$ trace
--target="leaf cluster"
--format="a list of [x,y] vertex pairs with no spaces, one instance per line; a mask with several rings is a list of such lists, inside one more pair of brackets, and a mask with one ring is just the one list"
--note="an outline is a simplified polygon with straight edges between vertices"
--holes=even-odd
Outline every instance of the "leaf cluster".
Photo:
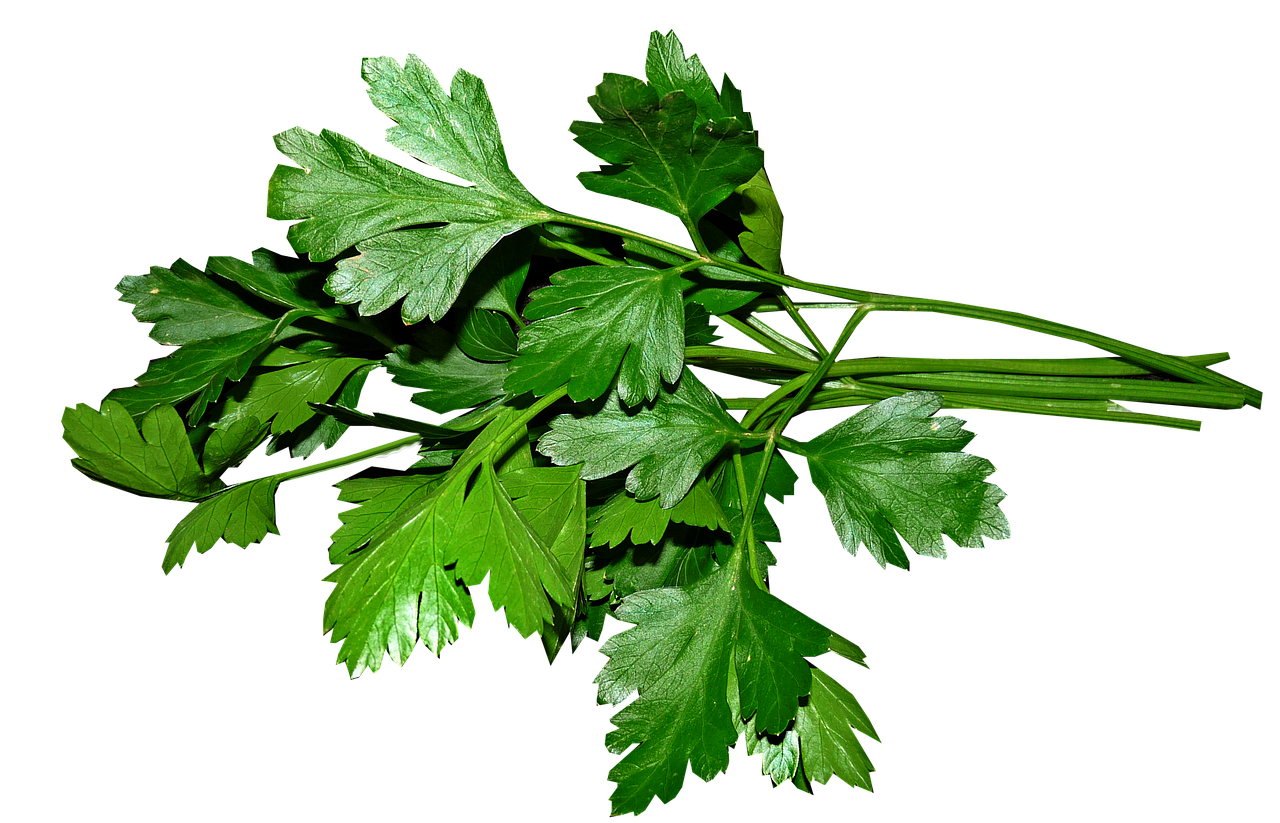
[[[621,758],[611,771],[613,813],[638,812],[677,795],[688,769],[706,781],[728,767],[728,749],[742,741],[772,782],[808,790],[833,778],[870,790],[872,766],[861,740],[877,736],[856,698],[833,677],[841,663],[813,662],[829,652],[865,666],[861,648],[774,595],[768,579],[782,535],[767,506],[794,494],[797,477],[784,453],[805,461],[844,548],[905,569],[909,552],[944,558],[946,541],[972,548],[1009,534],[991,464],[965,450],[973,435],[941,408],[976,407],[1177,425],[1118,407],[1113,393],[1202,405],[1250,403],[1253,391],[1207,370],[1214,357],[1173,358],[1130,347],[1128,359],[959,361],[894,358],[838,359],[842,348],[868,311],[895,310],[894,298],[805,283],[839,303],[796,305],[782,263],[783,218],[751,117],[727,75],[718,85],[672,33],[650,38],[644,78],[607,73],[588,101],[599,120],[571,124],[576,141],[604,164],[578,176],[589,192],[636,201],[679,217],[694,249],[553,209],[532,195],[510,168],[485,84],[461,70],[446,89],[418,57],[368,59],[362,67],[370,99],[391,121],[386,140],[425,166],[411,169],[383,159],[336,132],[290,129],[275,138],[287,160],[269,179],[268,214],[286,222],[294,256],[258,249],[248,260],[215,256],[201,269],[182,260],[121,280],[117,290],[168,353],[98,405],[68,408],[62,422],[77,470],[97,481],[137,494],[194,503],[170,535],[161,566],[167,573],[221,542],[247,547],[277,533],[275,495],[282,482],[413,447],[419,460],[406,471],[367,469],[336,483],[344,509],[332,537],[323,624],[350,676],[406,661],[420,644],[438,656],[474,622],[473,588],[485,581],[490,602],[523,637],[538,635],[548,658],[602,636],[606,617],[630,626],[604,641],[598,700],[622,706],[604,743]],[[395,432],[387,445],[262,477],[233,481],[235,468],[259,448],[303,458],[333,447],[351,425]],[[402,417],[358,409],[366,378],[381,367],[431,418]],[[807,444],[785,437],[787,422],[810,409],[867,406]],[[852,313],[840,339],[829,346],[812,333],[801,311],[833,308]],[[706,369],[757,380],[767,393],[751,398],[723,398],[704,382]],[[714,345],[723,326],[745,334],[764,351]],[[807,338],[793,341],[762,318],[784,311]],[[1097,380],[1119,387],[1098,396]]]

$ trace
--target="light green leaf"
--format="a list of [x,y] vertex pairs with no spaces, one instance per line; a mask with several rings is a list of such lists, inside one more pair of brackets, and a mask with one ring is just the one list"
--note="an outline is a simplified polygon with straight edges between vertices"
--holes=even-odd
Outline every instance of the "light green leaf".
[[124,277],[115,288],[121,293],[121,301],[134,304],[133,315],[140,321],[155,324],[150,333],[151,338],[165,345],[182,345],[212,338],[220,338],[261,327],[270,323],[270,319],[247,304],[243,299],[180,258],[170,268],[152,267],[149,274]]
[[982,481],[995,470],[987,460],[960,452],[973,436],[956,417],[932,417],[942,407],[941,397],[930,392],[913,392],[878,402],[864,409],[803,446],[800,452],[808,458],[813,482],[826,498],[831,517],[844,547],[853,554],[863,543],[882,566],[888,563],[907,569],[910,565],[898,535],[919,554],[945,558],[942,536],[947,535],[961,547],[982,547],[984,536],[997,539],[1009,536],[1007,522],[997,506],[1004,495],[996,486]]
[[571,608],[576,601],[576,593],[563,567],[545,540],[522,515],[500,483],[492,467],[484,464],[480,471],[453,526],[459,537],[450,544],[449,560],[457,563],[456,575],[467,585],[476,585],[487,576],[490,599],[496,609],[503,609],[507,622],[526,638],[554,619],[548,597]]
[[576,401],[596,398],[608,391],[617,375],[617,392],[630,405],[654,398],[661,392],[662,382],[673,383],[680,378],[684,347],[680,278],[662,270],[633,266],[585,266],[561,271],[551,277],[551,286],[536,291],[525,310],[526,317],[537,320],[519,332],[519,353],[503,386],[514,395],[530,391],[541,396],[568,382],[570,397]]
[[426,319],[439,320],[455,302],[467,277],[485,256],[503,237],[537,221],[522,217],[518,219],[495,219],[485,222],[455,222],[436,227],[395,231],[362,241],[358,247],[360,254],[340,260],[327,285],[328,293],[341,303],[359,303],[359,314],[372,315],[387,310],[403,298],[400,315],[407,325]]
[[458,331],[456,343],[465,354],[475,359],[483,361],[506,362],[515,357],[517,350],[517,338],[509,322],[501,315],[495,312],[483,309],[474,309],[467,313]]
[[412,401],[434,412],[442,413],[477,406],[503,396],[503,383],[508,372],[508,364],[480,362],[469,357],[457,346],[454,337],[438,329],[432,329],[429,335],[419,335],[422,347],[402,346],[386,357],[385,364],[395,383],[426,390],[413,394]]
[[387,141],[423,162],[470,182],[479,190],[507,202],[513,208],[537,210],[543,207],[510,171],[497,122],[483,80],[463,70],[458,71],[453,77],[449,94],[445,93],[429,68],[416,55],[409,55],[403,68],[393,58],[385,57],[364,59],[361,75],[369,85],[368,93],[374,104],[398,125],[387,130]]
[[278,478],[269,477],[232,486],[199,502],[178,524],[168,538],[168,547],[162,566],[166,575],[176,566],[182,566],[193,547],[200,553],[206,553],[219,539],[245,548],[264,539],[268,533],[279,534],[275,520],[275,493],[279,483]]
[[586,537],[586,486],[573,468],[529,467],[506,472],[501,477],[501,484],[513,500],[518,511],[542,538],[563,569],[573,592],[578,589],[583,571],[583,559]]
[[338,659],[354,678],[366,669],[377,671],[386,652],[401,666],[420,639],[437,655],[458,637],[458,622],[470,627],[475,611],[469,594],[446,567],[445,553],[462,505],[461,485],[419,474],[384,481],[343,481],[342,499],[365,504],[341,515],[344,524],[335,534],[329,557],[342,565],[325,579],[336,584],[324,607],[324,631],[332,632],[331,641],[341,643]]
[[223,484],[215,478],[206,477],[198,465],[183,422],[171,406],[156,407],[144,415],[139,426],[121,403],[108,399],[103,401],[100,411],[83,404],[65,410],[62,419],[64,439],[79,456],[71,461],[74,467],[94,480],[140,495],[180,500],[195,500],[222,488]]
[[641,502],[631,493],[624,490],[615,494],[592,513],[590,525],[591,538],[589,545],[593,547],[605,546],[615,547],[624,542],[657,544],[672,522],[729,532],[729,522],[706,480],[699,479],[685,496],[671,508],[662,508],[657,497]]
[[736,190],[741,196],[741,219],[747,230],[739,235],[739,242],[748,256],[767,271],[778,273],[782,271],[781,250],[783,215],[775,194],[765,171],[762,167],[751,180]]
[[[615,615],[636,626],[609,639],[600,650],[610,658],[598,677],[600,702],[619,703],[635,691],[640,695],[612,718],[617,728],[606,736],[606,746],[619,753],[635,746],[612,770],[609,778],[619,784],[612,797],[614,814],[641,813],[655,796],[667,803],[680,791],[687,763],[705,781],[728,766],[727,747],[737,740],[741,716],[753,717],[760,731],[782,733],[798,712],[800,698],[810,693],[810,669],[804,658],[825,652],[829,631],[754,585],[741,550],[727,564],[689,588],[667,588],[636,592],[623,600]],[[727,698],[731,667],[739,685],[739,717],[735,717]]]
[[813,688],[809,695],[809,703],[796,714],[796,731],[800,736],[800,761],[806,780],[821,788],[836,778],[847,786],[855,786],[868,793],[872,792],[874,779],[872,774],[876,768],[863,744],[863,739],[876,748],[883,742],[865,708],[845,686],[828,672],[816,667],[813,671]]
[[718,398],[686,369],[675,391],[661,393],[653,404],[627,410],[614,392],[596,413],[579,417],[562,415],[552,419],[549,431],[539,439],[538,450],[560,465],[582,464],[581,477],[591,481],[631,467],[625,486],[641,501],[657,496],[668,509],[682,499],[715,456],[743,432],[739,424],[725,411]]
[[271,420],[271,433],[277,435],[291,431],[309,420],[315,413],[309,404],[325,402],[334,396],[352,372],[371,364],[366,359],[349,358],[326,358],[264,373],[255,377],[241,397],[229,400],[216,426],[223,428],[244,417],[252,417],[262,421]]
[[683,90],[664,94],[656,87],[625,75],[607,74],[588,101],[602,122],[575,121],[570,128],[579,144],[610,164],[595,172],[582,172],[578,177],[585,187],[595,192],[629,199],[677,215],[688,225],[694,224],[741,184],[749,180],[761,166],[763,158],[754,133],[744,130],[742,122],[730,116],[712,120],[699,111],[695,99]]

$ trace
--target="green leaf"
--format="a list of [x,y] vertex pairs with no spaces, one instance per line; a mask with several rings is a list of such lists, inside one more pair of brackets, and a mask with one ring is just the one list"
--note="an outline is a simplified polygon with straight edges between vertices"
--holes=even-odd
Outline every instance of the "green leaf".
[[[643,812],[654,796],[668,803],[681,788],[687,763],[705,781],[728,766],[727,747],[737,739],[741,716],[753,717],[760,731],[781,733],[796,715],[800,699],[810,692],[810,669],[804,658],[825,652],[829,631],[752,583],[743,552],[738,551],[727,564],[689,588],[666,588],[638,592],[622,600],[615,616],[636,626],[609,639],[600,650],[610,658],[597,679],[600,702],[619,703],[635,691],[640,695],[612,718],[617,728],[606,736],[606,745],[616,753],[636,745],[612,770],[609,778],[619,784],[612,797],[614,814]],[[739,718],[735,718],[727,698],[731,666],[739,684]]]
[[113,390],[107,397],[123,405],[135,418],[158,406],[176,404],[194,396],[186,418],[194,423],[202,417],[208,405],[218,400],[227,382],[242,380],[254,362],[290,324],[307,315],[306,311],[294,310],[273,321],[226,336],[204,340],[186,345],[166,357],[151,361],[147,371],[138,377],[135,386]]
[[870,774],[874,769],[854,730],[876,740],[880,740],[869,720],[853,695],[823,671],[815,667],[812,671],[812,685],[809,697],[797,714],[794,729],[799,745],[801,767],[805,780],[826,784],[833,775],[852,786],[872,790]]
[[345,311],[333,304],[320,287],[329,268],[313,264],[305,260],[286,257],[260,247],[252,253],[252,264],[228,256],[210,257],[207,264],[209,271],[235,283],[257,297],[286,308],[304,309],[343,317]]
[[139,321],[154,323],[150,336],[164,345],[180,345],[232,335],[261,327],[270,323],[270,319],[244,302],[241,298],[180,258],[170,268],[152,267],[149,274],[124,277],[116,287],[121,294],[121,300],[134,305],[133,314]]
[[341,499],[364,504],[341,515],[343,524],[334,535],[329,557],[342,565],[325,579],[336,584],[324,607],[324,630],[332,633],[331,642],[342,642],[337,661],[345,664],[352,678],[366,669],[377,671],[386,652],[401,666],[420,640],[438,656],[445,645],[457,639],[459,622],[470,627],[475,609],[466,588],[457,581],[454,571],[446,569],[445,554],[462,502],[461,485],[419,474],[376,481],[343,481]]
[[369,85],[369,97],[377,107],[398,124],[387,131],[387,141],[423,162],[472,183],[476,189],[504,201],[514,208],[537,210],[543,207],[510,171],[497,122],[483,80],[461,69],[453,77],[449,94],[445,93],[429,68],[417,56],[410,54],[403,68],[391,57],[367,58],[362,63],[362,76]]
[[526,229],[504,238],[484,258],[470,276],[456,304],[459,308],[486,309],[502,312],[516,322],[520,322],[519,301],[530,267],[532,253],[536,240],[536,229]]
[[630,545],[606,566],[606,576],[612,583],[612,594],[621,599],[635,592],[674,586],[689,586],[705,578],[717,568],[714,557],[715,548],[724,545],[716,540],[713,533],[702,528],[676,525],[667,529],[665,535],[656,546]]
[[[673,30],[664,35],[655,30],[651,33],[646,62],[646,76],[650,85],[660,97],[679,91],[688,95],[694,102],[700,114],[707,119],[722,119],[730,114],[720,102],[720,95],[696,54],[685,57],[683,46]],[[744,128],[750,130],[749,123]]]
[[905,569],[910,565],[898,535],[919,554],[945,558],[944,533],[961,547],[982,547],[984,537],[1000,539],[1009,535],[1007,522],[997,506],[1004,496],[997,486],[982,482],[995,468],[985,459],[960,452],[973,436],[956,417],[932,417],[943,406],[939,394],[914,392],[881,401],[864,409],[803,446],[800,452],[808,458],[813,482],[825,496],[832,519],[844,547],[853,554],[863,543],[883,567],[887,562]]
[[516,335],[508,321],[498,313],[483,309],[474,309],[466,315],[459,329],[456,340],[458,347],[468,356],[477,360],[503,362],[511,360],[516,356],[517,348]]
[[595,547],[607,545],[612,548],[627,540],[634,543],[658,543],[672,521],[699,527],[729,531],[729,522],[714,495],[708,483],[700,478],[685,496],[671,508],[662,508],[657,497],[641,502],[631,493],[624,490],[615,494],[592,514],[590,526],[591,537],[589,545]]
[[518,511],[543,539],[564,571],[571,590],[576,592],[583,572],[583,559],[586,536],[586,486],[573,468],[529,467],[504,473],[501,478],[502,486],[512,498]]
[[570,397],[576,401],[596,398],[607,392],[617,376],[618,394],[631,406],[659,395],[662,382],[673,383],[680,378],[684,352],[683,319],[679,277],[664,271],[634,266],[588,266],[565,270],[551,276],[551,286],[536,291],[524,312],[527,318],[538,320],[520,331],[519,353],[503,386],[513,394],[531,392],[542,396],[568,382]]
[[595,414],[578,417],[563,414],[553,419],[548,432],[538,441],[538,449],[558,465],[582,464],[581,477],[591,481],[631,467],[625,486],[641,501],[657,496],[667,509],[681,500],[714,457],[743,431],[728,414],[717,397],[686,369],[675,391],[661,393],[653,404],[632,409],[624,408],[615,391]]
[[539,221],[526,217],[478,222],[452,222],[441,226],[395,231],[362,241],[358,247],[360,255],[340,260],[327,285],[328,292],[340,303],[359,303],[359,314],[372,315],[387,310],[403,298],[400,314],[406,324],[418,323],[424,319],[439,320],[450,308],[459,294],[467,277],[483,258],[503,237]]
[[709,345],[720,338],[716,333],[710,321],[711,316],[703,306],[694,304],[686,304],[684,308],[685,319],[684,328],[684,346]]
[[[684,274],[684,298],[686,302],[700,304],[710,314],[719,315],[731,312],[759,297],[763,291],[776,292],[775,287],[756,280],[750,276],[719,266],[705,266]],[[736,242],[705,219],[698,227],[713,256],[735,262],[743,262],[745,256]],[[629,259],[652,265],[678,265],[687,261],[676,255],[652,245],[628,238],[622,242]],[[725,282],[743,284],[732,288]]]
[[[735,670],[731,669],[728,687],[728,702],[744,736],[746,752],[750,755],[760,754],[762,761],[762,774],[768,775],[775,786],[792,779],[798,770],[800,758],[799,739],[793,724],[781,735],[757,735],[754,716],[741,721],[739,689]],[[797,714],[803,711],[807,698],[802,698]]]
[[560,560],[552,552],[550,546],[521,513],[499,481],[492,467],[486,464],[481,469],[454,524],[455,533],[466,538],[453,541],[449,559],[457,561],[457,576],[468,585],[475,585],[489,575],[488,591],[495,609],[502,608],[507,622],[526,638],[554,619],[548,596],[560,604],[572,607],[577,596]]
[[234,485],[199,502],[193,510],[179,522],[168,538],[168,547],[162,566],[166,575],[176,566],[182,566],[193,547],[200,553],[206,553],[219,539],[245,548],[264,539],[268,533],[279,534],[275,520],[275,493],[280,481],[272,476],[246,483]]
[[197,463],[185,426],[175,410],[169,406],[156,407],[144,415],[139,426],[121,403],[108,399],[103,401],[100,411],[83,404],[65,410],[62,419],[64,439],[79,456],[71,461],[73,466],[91,479],[140,495],[180,500],[195,500],[222,488],[222,482],[204,475]]
[[201,461],[204,473],[211,476],[218,476],[227,469],[239,465],[260,444],[265,440],[269,432],[269,425],[253,417],[242,417],[221,428],[213,429],[203,447]]
[[[298,427],[274,437],[267,450],[267,454],[273,454],[288,447],[291,457],[308,457],[322,447],[329,449],[335,445],[348,428],[348,424],[334,415],[315,414]],[[342,407],[353,408],[358,405],[366,380],[376,366],[370,363],[353,370],[328,402]],[[309,402],[312,411],[316,412],[316,403]]]
[[778,273],[782,272],[781,245],[783,225],[783,215],[765,170],[761,168],[751,180],[736,190],[741,196],[741,219],[747,230],[739,235],[739,242],[748,256],[767,271]]
[[416,433],[424,435],[424,442],[444,443],[465,442],[471,439],[472,433],[378,412],[368,414],[341,405],[313,403],[312,408],[319,414],[333,418],[348,426],[364,426]]
[[312,418],[315,412],[309,404],[329,401],[354,371],[370,365],[370,361],[359,358],[326,358],[264,373],[255,377],[241,397],[229,400],[216,426],[220,428],[225,427],[242,418],[252,417],[264,422],[270,419],[272,434],[278,435],[295,429]]
[[598,171],[579,173],[579,179],[590,191],[630,199],[676,215],[692,226],[737,187],[749,180],[762,165],[763,158],[754,133],[744,129],[741,121],[728,115],[715,120],[700,112],[694,97],[684,91],[661,92],[666,76],[653,85],[625,75],[607,74],[588,101],[602,122],[575,121],[570,128],[578,143],[609,164]]
[[386,357],[385,366],[396,384],[426,390],[413,394],[412,401],[436,413],[442,413],[477,406],[503,396],[503,384],[508,372],[508,364],[480,362],[469,357],[456,345],[453,337],[438,329],[432,329],[432,334],[419,336],[423,347],[401,346]]

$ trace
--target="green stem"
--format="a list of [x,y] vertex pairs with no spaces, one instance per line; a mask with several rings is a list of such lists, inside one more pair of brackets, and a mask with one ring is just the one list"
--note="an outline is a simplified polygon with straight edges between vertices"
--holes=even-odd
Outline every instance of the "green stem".
[[1031,375],[993,375],[973,373],[941,373],[937,374],[902,374],[863,378],[861,384],[883,385],[912,390],[948,390],[977,394],[1010,397],[1033,397],[1081,400],[1135,401],[1225,409],[1241,408],[1244,403],[1244,395],[1232,389],[1193,383],[1077,377],[1073,378]]
[[[524,411],[505,429],[492,442],[499,444],[497,450],[488,452],[491,460],[497,460],[515,446],[521,437],[527,424],[543,411],[568,394],[568,387],[566,383],[539,399]],[[474,460],[477,465],[481,460]]]
[[854,311],[844,327],[839,338],[815,369],[809,374],[808,378],[784,409],[779,419],[770,425],[770,431],[780,435],[790,420],[812,393],[826,377],[827,372],[831,367],[851,335],[869,312],[865,309],[860,307]]
[[[731,314],[717,316],[725,323],[776,354],[789,357],[800,353],[793,349],[794,341],[785,341],[776,338],[782,337],[771,329],[765,331],[768,327],[761,328],[762,323],[754,325],[742,320]],[[738,349],[734,351],[751,351]]]
[[563,213],[556,213],[549,221],[563,224],[595,229],[621,237],[635,239],[677,255],[692,259],[704,258],[706,262],[710,262],[710,257],[702,255],[685,247],[615,225]]
[[422,440],[422,435],[413,435],[343,457],[281,473],[274,476],[279,482],[283,482],[341,467],[393,452]]
[[626,265],[621,261],[613,259],[559,238],[549,232],[543,231],[538,240],[545,246],[549,248],[567,251],[589,261],[606,266],[615,266]]
[[823,344],[802,316],[796,305],[784,291],[778,294],[777,298],[793,321],[809,341],[818,356],[825,357],[827,352]]
[[740,450],[735,448],[733,452],[732,459],[740,505],[743,511],[743,525],[740,531],[740,547],[744,545],[747,549],[750,568],[753,579],[760,589],[767,591],[767,586],[759,569],[758,554],[755,541],[753,520],[754,506],[748,507],[752,496],[748,493],[743,462]]

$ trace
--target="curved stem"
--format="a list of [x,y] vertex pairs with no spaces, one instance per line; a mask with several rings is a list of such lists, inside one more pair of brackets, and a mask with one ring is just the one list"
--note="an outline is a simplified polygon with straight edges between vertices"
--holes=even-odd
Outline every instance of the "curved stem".
[[280,483],[348,465],[393,452],[422,440],[422,435],[413,435],[343,457],[273,475]]

